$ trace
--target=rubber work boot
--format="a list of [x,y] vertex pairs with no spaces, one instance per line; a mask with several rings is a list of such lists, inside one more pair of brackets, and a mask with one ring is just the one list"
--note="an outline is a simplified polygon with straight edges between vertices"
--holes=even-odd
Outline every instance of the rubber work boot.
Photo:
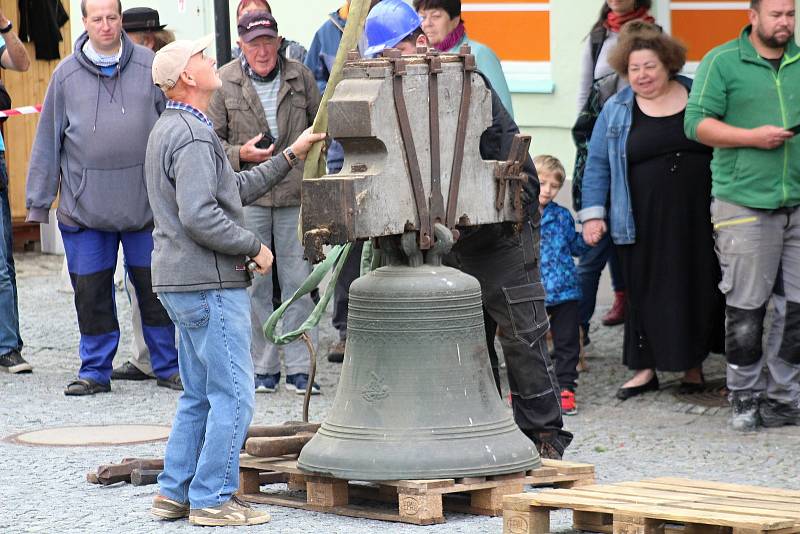
[[612,326],[624,323],[625,315],[626,293],[623,291],[614,291],[614,300],[611,309],[602,317],[602,324],[605,326]]
[[189,515],[189,523],[202,526],[233,526],[256,525],[269,522],[271,518],[267,512],[255,510],[248,504],[240,500],[235,495],[224,504],[216,506],[190,510]]
[[757,430],[760,422],[759,411],[759,399],[750,391],[732,391],[729,398],[732,408],[731,425],[734,430],[745,432],[749,432]]
[[759,411],[761,422],[764,427],[777,427],[787,425],[800,425],[800,407],[790,404],[768,399],[760,404]]

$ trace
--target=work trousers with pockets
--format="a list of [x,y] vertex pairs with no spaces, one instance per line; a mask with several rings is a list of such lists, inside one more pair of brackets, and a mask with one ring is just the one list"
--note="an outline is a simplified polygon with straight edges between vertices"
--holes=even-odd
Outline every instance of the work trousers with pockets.
[[499,337],[506,363],[515,421],[523,432],[536,443],[547,442],[561,454],[572,440],[572,434],[564,430],[560,402],[560,392],[552,361],[548,353],[544,336],[550,326],[545,306],[545,292],[540,277],[539,245],[540,235],[537,221],[524,223],[520,232],[505,224],[487,225],[465,235],[445,258],[445,263],[475,277],[480,283],[484,308],[501,329]]
[[[714,198],[711,209],[712,221],[714,225],[716,248],[722,271],[720,287],[726,298],[726,326],[727,386],[732,391],[749,391],[785,403],[800,403],[800,206],[772,210],[753,209]],[[773,319],[765,342],[764,334],[767,305],[773,296]]]
[[78,376],[83,379],[90,379],[103,384],[109,384],[112,367],[112,362],[117,349],[120,335],[116,309],[113,278],[119,244],[122,243],[126,267],[136,291],[144,338],[150,352],[154,374],[161,379],[168,379],[178,372],[178,362],[173,323],[152,290],[150,266],[153,244],[151,229],[131,232],[111,232],[70,226],[59,223],[72,285],[75,292],[75,303],[80,334],[79,351],[81,365]]

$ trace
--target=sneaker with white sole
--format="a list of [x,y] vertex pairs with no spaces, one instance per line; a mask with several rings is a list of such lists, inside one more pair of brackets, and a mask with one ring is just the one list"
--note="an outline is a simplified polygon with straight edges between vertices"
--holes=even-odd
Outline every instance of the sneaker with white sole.
[[235,494],[230,500],[223,504],[218,506],[195,509],[191,509],[189,513],[189,522],[194,525],[205,526],[233,526],[256,525],[269,522],[272,517],[266,512],[253,509],[250,505],[240,500]]
[[[287,375],[286,380],[286,389],[290,391],[295,391],[297,394],[304,395],[309,383],[309,375],[304,373],[296,373],[298,374]],[[319,384],[313,383],[311,387],[311,394],[314,395],[320,394],[321,390]]]
[[256,374],[254,378],[255,392],[260,393],[274,393],[277,389],[281,374],[280,372],[275,374]]
[[188,517],[190,510],[189,504],[182,503],[168,498],[161,495],[155,495],[152,506],[150,511],[152,515],[160,519],[169,520],[175,520]]
[[13,374],[24,373],[28,373],[32,372],[32,366],[26,361],[22,357],[18,350],[13,350],[0,356],[0,370]]

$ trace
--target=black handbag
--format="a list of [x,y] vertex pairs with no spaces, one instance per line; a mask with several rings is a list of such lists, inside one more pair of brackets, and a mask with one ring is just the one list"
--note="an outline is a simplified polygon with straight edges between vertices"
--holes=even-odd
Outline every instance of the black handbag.
[[[571,131],[576,148],[575,164],[572,176],[572,193],[573,207],[576,212],[581,210],[582,179],[585,169],[588,152],[588,146],[594,126],[604,103],[615,93],[619,78],[615,72],[602,78],[594,80],[586,102],[581,110]],[[591,54],[593,62],[593,71],[596,66],[606,35],[606,30],[602,26],[591,31],[590,38]]]

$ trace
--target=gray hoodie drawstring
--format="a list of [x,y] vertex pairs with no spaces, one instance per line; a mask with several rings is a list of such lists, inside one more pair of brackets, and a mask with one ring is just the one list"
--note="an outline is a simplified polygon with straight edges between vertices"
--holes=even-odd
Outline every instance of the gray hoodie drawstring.
[[100,75],[98,71],[97,76],[97,93],[95,113],[93,126],[92,130],[94,134],[96,132],[96,128],[99,111],[99,102],[101,95],[101,84]]

